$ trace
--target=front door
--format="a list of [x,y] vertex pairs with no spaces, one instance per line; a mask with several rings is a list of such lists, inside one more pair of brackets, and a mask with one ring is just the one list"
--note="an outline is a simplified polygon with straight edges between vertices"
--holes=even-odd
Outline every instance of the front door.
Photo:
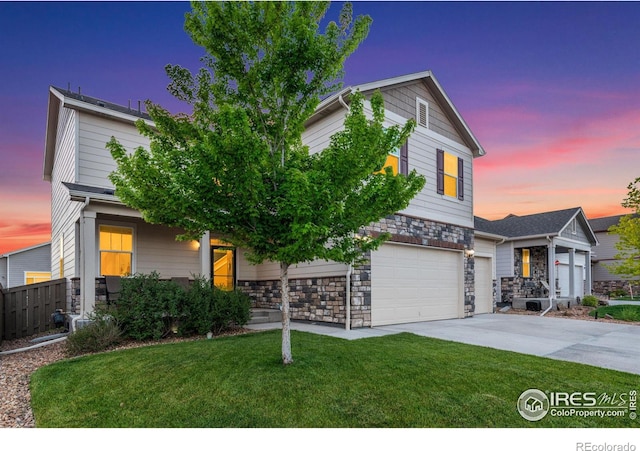
[[211,246],[212,272],[211,278],[215,287],[229,292],[235,288],[235,252],[234,248],[226,246]]

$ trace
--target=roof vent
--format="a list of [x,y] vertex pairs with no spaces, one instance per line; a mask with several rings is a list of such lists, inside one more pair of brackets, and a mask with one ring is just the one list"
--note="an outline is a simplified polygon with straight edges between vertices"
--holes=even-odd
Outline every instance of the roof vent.
[[416,97],[416,118],[417,124],[423,127],[428,128],[429,124],[428,123],[428,103],[424,100]]
[[105,103],[101,101],[98,101],[97,104],[98,106],[105,107]]

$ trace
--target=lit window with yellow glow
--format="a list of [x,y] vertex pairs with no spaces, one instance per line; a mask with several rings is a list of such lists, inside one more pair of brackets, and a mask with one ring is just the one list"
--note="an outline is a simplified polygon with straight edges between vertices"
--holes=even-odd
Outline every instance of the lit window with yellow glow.
[[33,284],[37,283],[44,282],[51,280],[51,272],[25,271],[25,284]]
[[389,153],[386,159],[385,163],[383,167],[379,172],[384,173],[386,167],[391,167],[393,175],[397,175],[399,171],[399,167],[400,155],[399,149],[395,149],[395,152]]
[[99,235],[100,261],[100,274],[104,276],[125,276],[132,273],[133,239],[133,228],[124,227],[101,225]]
[[456,198],[461,201],[464,200],[464,163],[463,159],[441,149],[437,149],[437,193],[449,197]]
[[528,249],[523,249],[522,252],[522,276],[526,278],[532,277],[531,276],[531,269],[530,254],[530,250]]
[[457,197],[458,171],[458,158],[450,153],[444,152],[444,194],[453,197]]

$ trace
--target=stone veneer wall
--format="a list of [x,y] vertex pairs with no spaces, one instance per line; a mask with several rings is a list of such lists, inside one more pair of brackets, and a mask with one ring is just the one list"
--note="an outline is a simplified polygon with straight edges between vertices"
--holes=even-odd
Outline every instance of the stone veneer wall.
[[[390,242],[396,242],[413,244],[430,247],[461,250],[474,249],[474,233],[473,229],[445,223],[436,222],[414,217],[396,214],[387,217],[380,221],[364,228],[363,233],[375,235],[382,233],[391,233]],[[464,258],[464,305],[465,317],[472,316],[475,309],[475,275],[473,258]]]
[[[81,288],[80,277],[71,278],[71,300],[69,313],[74,314],[80,314]],[[95,302],[98,304],[106,301],[106,281],[104,277],[97,277],[95,282],[96,284],[95,290],[96,296]]]
[[[391,215],[361,230],[361,234],[376,236],[386,232],[391,234],[391,242],[399,242],[431,247],[461,250],[473,248],[473,229],[401,215]],[[319,321],[342,324],[346,322],[345,300],[346,296],[346,275],[337,277],[293,279],[289,281],[290,285],[291,319]],[[363,257],[363,263],[353,268],[351,276],[351,328],[371,327],[371,263],[370,253]],[[256,308],[278,308],[280,303],[280,280],[256,281],[240,280],[237,287],[252,297]],[[475,306],[474,273],[474,259],[464,258],[464,276],[465,316],[472,316]]]
[[[290,318],[335,323],[345,323],[345,308],[346,276],[338,277],[289,279],[290,301]],[[242,280],[237,282],[237,288],[249,295],[253,299],[255,308],[279,308],[281,300],[281,286],[279,280],[257,281],[250,281]]]
[[628,293],[630,292],[630,286],[633,290],[634,296],[640,295],[640,281],[617,280],[613,280],[609,281],[593,281],[592,294],[609,297],[610,293],[616,290],[622,289]]
[[518,248],[514,249],[514,277],[504,277],[500,280],[502,297],[501,302],[510,302],[515,298],[526,298],[547,297],[549,292],[542,286],[542,281],[548,281],[547,264],[547,247],[541,246],[530,248],[530,257],[531,277],[525,279],[522,275],[522,249]]

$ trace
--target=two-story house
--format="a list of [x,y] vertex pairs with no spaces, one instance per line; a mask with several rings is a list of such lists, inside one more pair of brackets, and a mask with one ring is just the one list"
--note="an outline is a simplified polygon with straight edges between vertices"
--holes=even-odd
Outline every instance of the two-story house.
[[[307,123],[303,139],[313,152],[321,151],[329,141],[330,136],[341,128],[348,110],[350,94],[359,89],[367,98],[378,88],[384,94],[387,125],[402,124],[409,118],[416,119],[417,126],[406,145],[388,157],[387,163],[401,173],[415,169],[426,176],[427,184],[406,209],[361,230],[366,235],[390,231],[392,239],[367,257],[367,263],[357,267],[320,260],[290,268],[291,318],[337,323],[358,327],[469,316],[476,313],[493,311],[492,280],[493,252],[489,251],[477,255],[482,271],[478,282],[474,261],[473,160],[484,154],[484,150],[432,73],[428,71],[346,88],[323,101]],[[209,276],[217,287],[242,289],[251,295],[257,307],[276,307],[279,303],[279,268],[276,262],[250,266],[240,249],[229,247],[222,238],[208,233],[196,242],[177,242],[174,237],[181,230],[145,223],[138,212],[122,204],[107,177],[116,167],[105,145],[113,135],[129,149],[149,144],[133,125],[139,119],[151,122],[149,116],[139,111],[51,86],[49,96],[44,169],[44,177],[52,183],[52,276],[69,278],[69,309],[80,315],[90,314],[104,290],[103,276],[158,272],[163,277],[191,277],[197,274]],[[491,236],[478,238],[490,244]]]

